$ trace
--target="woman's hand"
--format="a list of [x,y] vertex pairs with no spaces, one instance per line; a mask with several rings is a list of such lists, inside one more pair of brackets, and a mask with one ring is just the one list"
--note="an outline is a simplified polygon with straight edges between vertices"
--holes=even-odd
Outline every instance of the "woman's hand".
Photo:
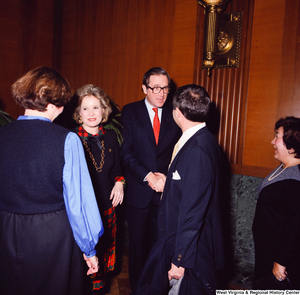
[[110,200],[112,200],[112,206],[115,207],[119,204],[122,204],[124,196],[123,184],[119,181],[117,181],[114,186],[111,192],[110,196]]
[[287,277],[286,267],[283,266],[275,262],[274,261],[273,268],[273,274],[276,278],[278,281],[282,281],[286,279]]
[[83,257],[86,262],[86,263],[89,268],[87,274],[88,275],[98,272],[98,260],[97,256],[93,256],[89,258],[83,253]]

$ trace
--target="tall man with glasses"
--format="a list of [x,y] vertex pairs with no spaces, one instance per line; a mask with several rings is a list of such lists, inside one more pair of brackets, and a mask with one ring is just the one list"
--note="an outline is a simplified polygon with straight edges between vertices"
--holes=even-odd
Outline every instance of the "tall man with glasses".
[[165,178],[155,173],[161,173],[166,175],[171,158],[174,145],[181,135],[181,131],[173,120],[172,113],[172,105],[166,102],[168,94],[170,90],[170,78],[167,72],[163,68],[155,67],[148,70],[143,77],[143,81],[142,90],[146,96],[143,100],[131,103],[123,107],[122,114],[122,123],[124,128],[123,137],[123,142],[120,153],[124,166],[126,183],[127,218],[129,233],[129,274],[131,287],[133,288],[137,280],[151,248],[158,239],[157,212],[159,206],[161,194],[164,186]]

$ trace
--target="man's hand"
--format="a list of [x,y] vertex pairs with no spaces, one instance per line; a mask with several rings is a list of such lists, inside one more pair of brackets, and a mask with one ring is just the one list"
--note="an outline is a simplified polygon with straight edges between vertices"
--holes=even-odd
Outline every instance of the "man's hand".
[[89,267],[89,269],[87,273],[87,275],[88,275],[98,272],[98,260],[97,256],[93,256],[89,258],[88,259],[84,253],[83,252],[83,257],[86,262],[87,266]]
[[154,190],[157,192],[162,192],[164,188],[166,177],[164,174],[158,172],[152,173],[153,172],[149,173],[146,179],[148,181],[148,185]]
[[184,275],[185,269],[186,268],[180,267],[179,268],[172,263],[171,264],[171,268],[168,272],[168,278],[169,280],[174,279],[178,279],[178,280]]
[[287,276],[286,267],[283,266],[275,262],[274,261],[273,268],[273,273],[277,280],[280,281],[286,280]]

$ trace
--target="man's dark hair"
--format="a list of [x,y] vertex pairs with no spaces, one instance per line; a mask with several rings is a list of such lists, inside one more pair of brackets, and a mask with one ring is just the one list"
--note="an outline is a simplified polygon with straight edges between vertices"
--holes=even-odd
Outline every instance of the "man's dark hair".
[[189,84],[178,88],[174,94],[172,104],[174,109],[178,108],[185,117],[187,119],[194,122],[206,122],[209,114],[210,106],[211,102],[208,94],[204,87],[194,84]]
[[144,74],[143,81],[143,86],[144,84],[147,88],[148,87],[150,78],[150,76],[155,75],[163,75],[167,76],[168,80],[168,85],[170,85],[170,77],[168,73],[162,68],[158,67],[154,67],[150,69]]

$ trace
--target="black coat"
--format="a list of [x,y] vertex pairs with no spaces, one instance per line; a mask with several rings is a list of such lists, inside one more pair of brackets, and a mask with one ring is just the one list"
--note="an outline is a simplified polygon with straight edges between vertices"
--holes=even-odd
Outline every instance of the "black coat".
[[165,294],[168,290],[168,278],[167,273],[171,266],[171,262],[177,266],[185,267],[185,273],[181,285],[179,294],[210,294],[218,288],[217,271],[224,266],[223,238],[221,225],[219,184],[220,178],[221,153],[216,140],[205,126],[188,140],[175,157],[169,169],[158,216],[160,239],[152,249],[138,282],[132,294]]
[[116,135],[114,130],[109,129],[105,129],[104,142],[104,150],[103,167],[101,164],[101,159],[102,151],[95,142],[88,143],[91,152],[97,164],[98,169],[101,165],[102,167],[101,173],[97,172],[92,159],[85,146],[84,149],[86,159],[93,185],[99,209],[102,214],[106,210],[112,207],[112,200],[108,199],[110,198],[111,191],[115,183],[115,178],[118,176],[123,176],[123,172],[121,166],[119,154],[119,147]]
[[166,174],[174,146],[181,135],[181,131],[174,121],[172,115],[172,106],[167,103],[163,106],[160,131],[158,145],[156,145],[152,126],[144,99],[143,100],[129,104],[123,107],[122,114],[122,124],[124,128],[123,137],[124,141],[120,149],[120,154],[123,161],[125,171],[126,187],[126,195],[127,205],[139,208],[144,208],[148,206],[153,196],[156,192],[152,190],[144,180],[145,176],[151,171]]
[[161,237],[165,236],[176,231],[176,240],[175,255],[172,260],[173,264],[187,268],[194,268],[197,258],[197,249],[199,244],[205,245],[211,252],[214,258],[216,268],[219,269],[224,266],[223,242],[220,209],[220,169],[222,160],[219,146],[216,140],[206,127],[204,127],[191,137],[180,150],[174,159],[169,169],[158,216],[159,233]]

